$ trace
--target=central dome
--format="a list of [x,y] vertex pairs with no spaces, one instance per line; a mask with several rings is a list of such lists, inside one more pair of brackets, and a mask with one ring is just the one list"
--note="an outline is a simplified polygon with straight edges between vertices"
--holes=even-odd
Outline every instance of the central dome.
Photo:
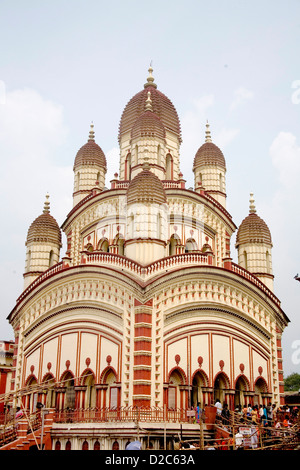
[[151,95],[152,107],[154,114],[156,114],[161,121],[165,129],[175,133],[181,141],[181,128],[177,112],[173,104],[168,97],[158,90],[156,85],[153,81],[152,72],[152,68],[149,68],[149,76],[143,90],[134,95],[127,104],[122,114],[119,126],[119,142],[123,133],[131,131],[137,119],[145,110],[145,104],[149,91]]

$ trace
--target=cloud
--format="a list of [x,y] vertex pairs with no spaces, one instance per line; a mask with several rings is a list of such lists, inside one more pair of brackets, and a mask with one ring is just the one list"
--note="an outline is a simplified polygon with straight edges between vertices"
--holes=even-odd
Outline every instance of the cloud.
[[230,111],[231,111],[244,104],[253,99],[254,95],[254,93],[242,86],[235,90],[234,94],[234,98],[230,106]]
[[238,134],[239,133],[239,129],[230,129],[222,128],[218,133],[216,136],[215,141],[221,149],[224,148],[232,142]]
[[[5,93],[5,102],[0,108],[0,150],[2,157],[0,179],[0,194],[3,199],[13,192],[20,196],[10,198],[9,204],[2,209],[21,218],[28,212],[28,208],[34,205],[37,197],[43,197],[48,191],[56,194],[58,200],[65,193],[66,176],[70,174],[71,167],[67,168],[59,164],[67,137],[67,129],[63,120],[63,107],[44,98],[33,89],[21,89]],[[41,199],[41,210],[44,201]]]

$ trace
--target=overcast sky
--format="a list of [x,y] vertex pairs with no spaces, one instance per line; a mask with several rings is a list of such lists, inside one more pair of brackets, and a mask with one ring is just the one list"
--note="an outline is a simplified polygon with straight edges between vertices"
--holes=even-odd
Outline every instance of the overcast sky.
[[[76,152],[87,141],[91,120],[95,127],[95,139],[105,153],[108,161],[106,187],[119,167],[118,142],[117,138],[119,122],[123,109],[131,97],[143,88],[151,60],[158,89],[171,99],[178,112],[182,127],[181,168],[188,187],[193,185],[192,165],[195,153],[204,141],[206,119],[210,121],[212,140],[224,151],[227,167],[227,207],[237,227],[248,214],[250,192],[254,193],[258,215],[265,220],[271,231],[273,242],[273,266],[275,277],[275,293],[281,300],[283,309],[291,321],[283,336],[284,375],[300,371],[300,283],[293,279],[300,270],[299,216],[300,144],[300,0],[180,0],[113,0],[109,2],[100,0],[5,1],[0,0],[0,153],[1,279],[0,339],[13,339],[12,329],[6,319],[23,287],[23,275],[25,263],[25,241],[29,225],[42,211],[46,192],[50,194],[51,213],[61,225],[72,206],[73,165]],[[232,240],[232,257],[236,262],[235,233]]]

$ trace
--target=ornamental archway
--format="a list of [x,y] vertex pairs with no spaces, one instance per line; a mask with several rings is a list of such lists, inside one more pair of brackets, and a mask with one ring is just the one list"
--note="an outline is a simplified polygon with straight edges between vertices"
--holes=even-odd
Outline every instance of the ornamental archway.
[[213,392],[214,404],[218,399],[222,404],[227,401],[226,400],[226,392],[230,387],[230,385],[229,380],[227,376],[224,372],[219,372],[215,378],[213,388]]
[[195,407],[196,407],[199,402],[201,408],[203,408],[205,404],[206,400],[205,401],[204,396],[203,387],[208,387],[208,380],[207,375],[201,370],[199,370],[193,375],[192,380],[191,401],[191,405]]

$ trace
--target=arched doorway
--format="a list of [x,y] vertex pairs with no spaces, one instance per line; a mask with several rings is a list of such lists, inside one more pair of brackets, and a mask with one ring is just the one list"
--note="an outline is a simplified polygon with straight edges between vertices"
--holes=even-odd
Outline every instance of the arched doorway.
[[169,378],[168,395],[167,400],[168,410],[175,410],[178,408],[183,408],[183,397],[182,392],[179,387],[185,383],[185,379],[180,369],[176,368],[171,371]]
[[73,374],[70,372],[68,372],[64,375],[63,380],[63,384],[65,388],[65,395],[64,408],[69,409],[74,409],[75,407],[75,387]]
[[264,395],[268,393],[268,387],[266,382],[264,378],[263,377],[259,377],[255,382],[254,387],[254,405],[257,405],[266,404],[266,399],[264,399]]
[[204,405],[203,392],[203,387],[207,386],[207,380],[203,372],[199,371],[194,374],[192,380],[191,401],[191,405],[195,407],[199,402],[202,409]]
[[178,235],[176,234],[172,234],[171,238],[170,236],[169,247],[169,255],[172,256],[178,254],[178,248],[181,244],[181,241]]
[[112,368],[108,367],[105,371],[102,378],[102,383],[108,386],[104,389],[104,394],[103,403],[104,407],[107,407],[111,409],[116,409],[119,405],[119,388],[117,385],[117,377],[115,372]]
[[229,387],[228,379],[225,374],[221,372],[216,377],[214,381],[214,391],[213,389],[214,397],[214,403],[215,403],[217,399],[223,404],[225,401],[225,397],[226,391]]
[[234,406],[235,408],[240,406],[242,407],[246,404],[245,392],[249,390],[249,385],[245,377],[241,375],[237,380],[235,386],[234,402]]
[[95,381],[95,377],[92,371],[88,369],[84,373],[82,377],[82,384],[86,387],[83,407],[86,409],[91,408],[95,408],[96,406],[96,396]]
[[36,410],[36,405],[38,401],[38,394],[36,388],[37,384],[37,380],[35,376],[33,375],[31,376],[30,376],[26,382],[26,386],[27,390],[29,390],[30,393],[26,396],[26,400],[25,407],[29,412],[30,413],[34,413]]
[[198,247],[196,241],[192,238],[190,238],[186,240],[185,249],[185,253],[192,252],[198,251]]
[[55,384],[55,380],[52,374],[48,374],[44,377],[43,384],[45,386],[46,396],[44,399],[44,403],[47,409],[48,408],[54,408],[55,406],[56,401]]

